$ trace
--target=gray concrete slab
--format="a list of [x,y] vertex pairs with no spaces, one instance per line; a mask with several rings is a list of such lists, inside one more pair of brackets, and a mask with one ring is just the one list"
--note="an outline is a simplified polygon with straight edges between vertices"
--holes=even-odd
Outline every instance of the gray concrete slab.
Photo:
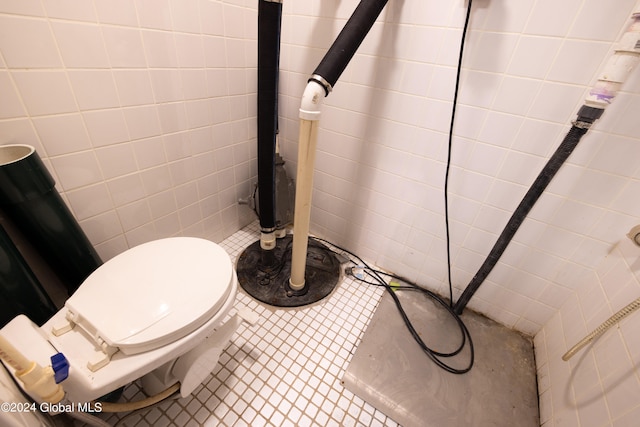
[[[343,377],[343,382],[346,388],[405,427],[445,427],[465,426],[498,427],[502,426],[539,427],[539,418],[536,373],[532,340],[485,317],[466,310],[462,317],[472,337],[475,349],[475,363],[470,372],[460,375],[452,374],[438,367],[420,348],[413,339],[402,320],[391,297],[385,293]],[[416,329],[429,347],[442,352],[454,350],[460,342],[461,336],[458,326],[445,309],[421,293],[409,291],[396,292]],[[461,368],[467,365],[470,354],[468,345],[461,353],[448,360],[448,364]]]

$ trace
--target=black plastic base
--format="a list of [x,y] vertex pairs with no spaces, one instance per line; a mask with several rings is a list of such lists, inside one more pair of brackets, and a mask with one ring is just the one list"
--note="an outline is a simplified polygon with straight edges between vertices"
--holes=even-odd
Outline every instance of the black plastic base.
[[334,253],[325,246],[313,240],[309,240],[305,274],[305,287],[298,292],[290,288],[292,235],[277,240],[275,249],[267,251],[260,248],[260,241],[256,241],[245,249],[238,258],[236,269],[240,286],[251,296],[262,302],[279,307],[298,307],[314,303],[329,295],[338,283],[340,275],[340,264]]

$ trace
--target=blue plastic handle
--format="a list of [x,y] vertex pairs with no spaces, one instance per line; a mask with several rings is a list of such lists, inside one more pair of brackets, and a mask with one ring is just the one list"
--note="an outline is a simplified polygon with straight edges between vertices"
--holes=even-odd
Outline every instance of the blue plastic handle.
[[63,381],[68,377],[69,373],[69,363],[65,356],[61,352],[51,356],[51,365],[54,372],[54,376],[56,384],[57,384]]

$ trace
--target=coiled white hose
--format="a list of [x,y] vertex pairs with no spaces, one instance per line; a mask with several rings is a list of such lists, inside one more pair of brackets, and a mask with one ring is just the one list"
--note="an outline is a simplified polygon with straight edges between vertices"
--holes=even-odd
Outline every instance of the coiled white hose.
[[567,361],[576,353],[594,339],[602,334],[611,327],[628,315],[640,308],[640,297],[623,308],[613,315],[575,345],[562,356],[562,360]]

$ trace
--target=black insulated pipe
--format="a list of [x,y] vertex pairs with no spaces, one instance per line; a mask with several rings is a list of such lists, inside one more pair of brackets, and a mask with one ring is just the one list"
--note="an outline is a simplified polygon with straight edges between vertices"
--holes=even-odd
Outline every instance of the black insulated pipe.
[[454,311],[460,315],[472,297],[493,269],[506,249],[508,245],[534,205],[543,193],[553,178],[574,150],[582,137],[588,130],[591,124],[601,116],[604,110],[587,106],[583,106],[579,111],[577,119],[561,143],[533,183],[512,215],[487,257],[454,306]]
[[101,265],[102,261],[55,188],[55,182],[33,147],[26,145],[0,145],[0,206],[16,226],[38,251],[65,285],[71,295],[91,273]]
[[258,7],[258,56],[257,135],[258,181],[259,202],[258,211],[261,229],[265,232],[273,232],[276,227],[276,207],[275,174],[276,150],[276,138],[278,118],[277,110],[278,104],[277,100],[282,6],[281,2],[260,0]]
[[2,226],[0,226],[0,328],[5,325],[19,314],[24,314],[40,326],[52,317],[57,311],[56,307]]
[[328,95],[350,61],[380,14],[388,0],[362,0],[358,5],[340,33],[313,73],[309,81],[316,81],[324,87],[325,91],[325,95]]

